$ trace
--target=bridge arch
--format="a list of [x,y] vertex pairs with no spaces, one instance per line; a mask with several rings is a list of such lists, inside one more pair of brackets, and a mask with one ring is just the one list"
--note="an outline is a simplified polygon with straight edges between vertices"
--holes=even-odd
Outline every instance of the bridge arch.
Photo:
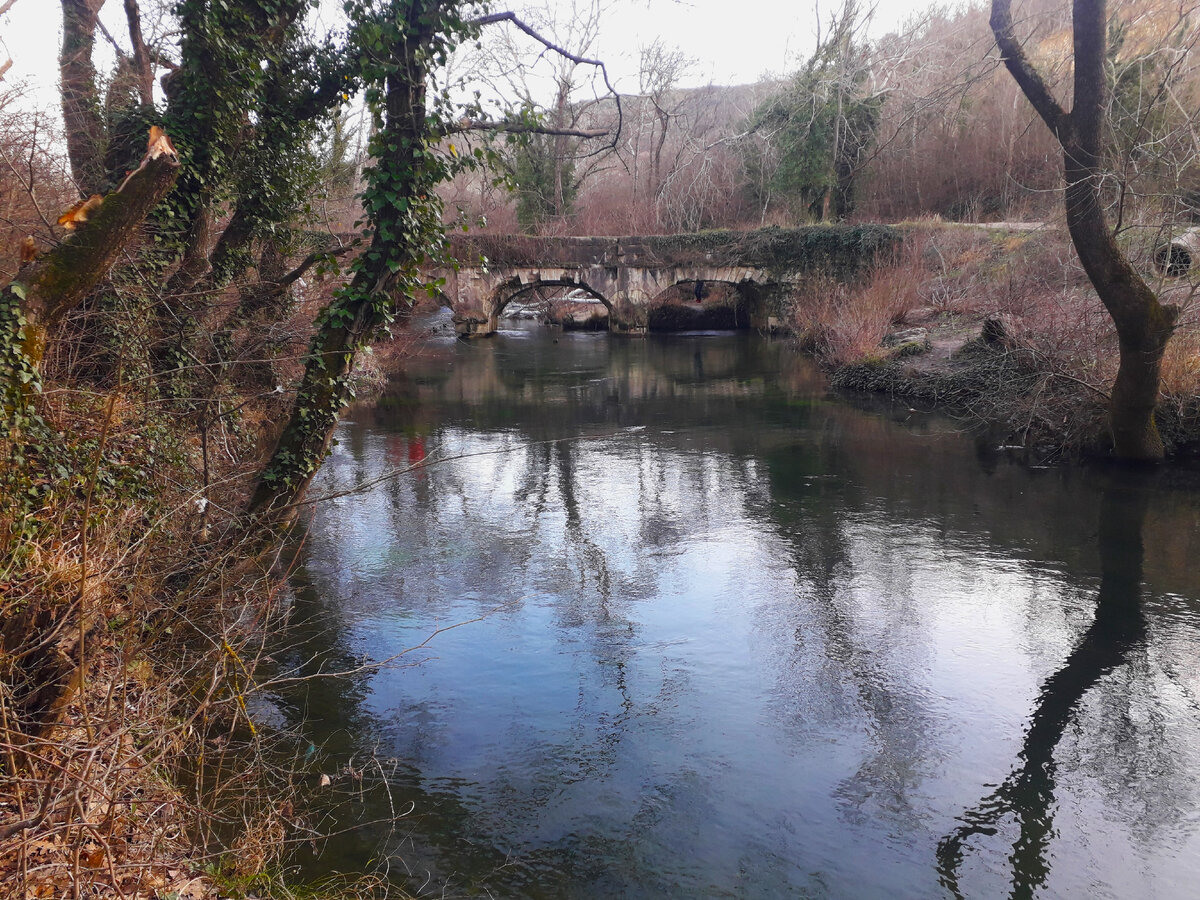
[[498,317],[507,305],[519,297],[545,287],[558,287],[584,291],[599,300],[611,313],[612,305],[609,298],[583,280],[562,277],[556,278],[546,278],[536,277],[526,281],[514,277],[498,286],[493,294],[491,308]]
[[[708,272],[680,274],[674,283],[653,295],[647,304],[647,325],[650,330],[675,330],[683,328],[724,329],[750,329],[767,327],[769,311],[767,307],[766,287],[751,278],[734,279],[720,276],[726,273],[713,273],[718,277],[710,277]],[[725,302],[712,303],[714,291],[725,295]]]

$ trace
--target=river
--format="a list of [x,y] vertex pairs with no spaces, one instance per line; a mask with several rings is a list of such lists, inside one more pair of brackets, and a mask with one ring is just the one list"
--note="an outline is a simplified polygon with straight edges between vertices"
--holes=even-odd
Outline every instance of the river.
[[381,870],[418,896],[543,898],[742,897],[1196,897],[1200,876],[1200,474],[1182,467],[1135,473],[1100,467],[1028,467],[959,422],[896,406],[866,409],[828,395],[819,372],[784,343],[749,334],[687,334],[631,339],[516,327],[479,344],[434,338],[377,401],[352,408],[311,491],[319,497],[296,553],[292,623],[274,653],[284,671],[358,670],[273,694],[276,713],[304,733],[329,780],[327,816],[313,826],[338,834],[299,853],[304,875]]

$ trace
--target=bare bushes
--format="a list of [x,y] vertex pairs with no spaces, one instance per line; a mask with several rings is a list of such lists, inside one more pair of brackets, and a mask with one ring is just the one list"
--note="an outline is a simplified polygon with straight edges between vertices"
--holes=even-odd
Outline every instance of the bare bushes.
[[168,412],[120,389],[108,394],[50,385],[43,413],[63,440],[40,451],[46,479],[32,483],[39,501],[17,518],[8,495],[0,531],[0,870],[0,897],[203,898],[238,896],[268,887],[291,847],[319,840],[326,824],[303,798],[320,787],[319,756],[307,754],[290,733],[252,720],[264,682],[265,640],[280,625],[279,572],[262,536],[235,529],[225,511],[242,490],[241,463],[229,459],[246,440],[229,421],[212,428],[208,473],[197,440]]
[[1186,306],[1164,355],[1161,372],[1162,397],[1158,414],[1160,428],[1166,441],[1176,446],[1187,446],[1200,451],[1200,306],[1192,302]]
[[7,444],[4,473],[8,484],[0,526],[2,656],[0,660],[0,852],[0,892],[6,896],[145,896],[172,883],[165,864],[184,846],[177,796],[163,779],[162,763],[189,741],[188,729],[178,727],[166,691],[148,689],[144,637],[157,631],[161,618],[152,601],[161,577],[180,564],[173,547],[190,546],[195,510],[172,484],[185,474],[177,452],[162,441],[163,433],[145,418],[146,409],[126,396],[50,386],[42,411],[50,427],[25,449],[45,477],[15,481],[15,469],[26,469]]
[[35,248],[41,250],[55,240],[51,224],[77,195],[65,174],[65,161],[57,157],[52,150],[55,138],[45,117],[9,110],[15,99],[13,92],[0,92],[0,283],[7,283],[17,271],[23,240],[33,236]]
[[824,278],[814,278],[793,301],[789,316],[802,345],[831,365],[837,366],[860,360],[880,356],[883,339],[907,312],[921,304],[921,286],[928,279],[921,261],[923,240],[919,238],[907,240],[891,259],[873,268],[861,281],[847,284]]
[[[38,425],[20,436],[0,434],[0,897],[190,898],[245,895],[250,886],[264,889],[292,846],[319,840],[326,823],[306,811],[305,791],[319,787],[318,756],[307,757],[292,735],[251,720],[263,679],[264,637],[279,625],[281,572],[264,550],[278,538],[243,530],[236,518],[269,431],[294,377],[318,297],[298,300],[295,314],[269,326],[257,320],[233,333],[227,373],[234,383],[206,384],[218,372],[197,362],[186,371],[188,383],[205,389],[197,395],[166,401],[138,371],[134,341],[103,367],[110,377],[96,380],[95,342],[88,336],[113,312],[90,304],[58,329],[47,350]],[[120,302],[120,278],[105,289]],[[147,327],[130,314],[129,329]],[[211,314],[227,299],[213,296]]]
[[[1009,443],[1037,450],[1037,456],[1106,452],[1108,392],[1118,361],[1116,337],[1110,321],[1073,252],[1063,228],[1050,225],[1033,231],[931,224],[912,227],[905,257],[877,269],[869,280],[849,288],[811,293],[796,303],[793,317],[798,332],[811,349],[836,368],[835,385],[856,390],[879,391],[990,423],[1001,423]],[[1174,449],[1200,445],[1200,330],[1190,285],[1179,283],[1172,289],[1186,310],[1165,357],[1159,416],[1164,437]],[[887,331],[919,325],[927,332],[931,349],[922,353],[915,345],[887,349],[880,345]],[[921,252],[911,250],[914,238],[923,242]]]

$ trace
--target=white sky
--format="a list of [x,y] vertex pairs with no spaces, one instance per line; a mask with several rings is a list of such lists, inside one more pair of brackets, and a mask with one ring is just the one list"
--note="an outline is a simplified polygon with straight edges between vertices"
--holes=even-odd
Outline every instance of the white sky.
[[[815,4],[798,4],[781,0],[615,0],[601,30],[598,53],[606,61],[620,91],[636,92],[639,49],[658,37],[698,61],[686,85],[752,83],[766,73],[785,73],[811,48],[819,9]],[[61,8],[58,0],[20,0],[0,21],[0,62],[10,56],[14,63],[5,78],[6,85],[25,83],[29,89],[23,105],[57,114],[57,60],[61,29]],[[915,12],[930,5],[932,0],[879,0],[872,34],[879,35],[895,29]],[[123,8],[119,0],[108,0],[101,17],[118,41],[126,45]],[[111,66],[112,54],[104,38],[97,39],[97,67]],[[824,0],[819,5],[820,17],[825,19],[837,0]]]

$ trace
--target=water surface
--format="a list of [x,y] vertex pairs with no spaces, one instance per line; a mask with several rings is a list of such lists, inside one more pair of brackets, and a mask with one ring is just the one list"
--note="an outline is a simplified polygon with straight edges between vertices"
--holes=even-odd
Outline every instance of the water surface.
[[317,505],[299,552],[293,629],[279,660],[308,672],[400,657],[386,666],[276,696],[279,709],[309,735],[345,804],[331,810],[327,829],[376,822],[341,834],[301,860],[310,874],[382,867],[418,895],[458,897],[1193,897],[1200,882],[1200,578],[1200,510],[1195,473],[1025,468],[958,424],[901,407],[867,411],[828,397],[819,373],[784,344],[745,334],[691,334],[641,340],[520,329],[481,343],[435,342],[376,403],[353,409],[312,492],[338,496]]

